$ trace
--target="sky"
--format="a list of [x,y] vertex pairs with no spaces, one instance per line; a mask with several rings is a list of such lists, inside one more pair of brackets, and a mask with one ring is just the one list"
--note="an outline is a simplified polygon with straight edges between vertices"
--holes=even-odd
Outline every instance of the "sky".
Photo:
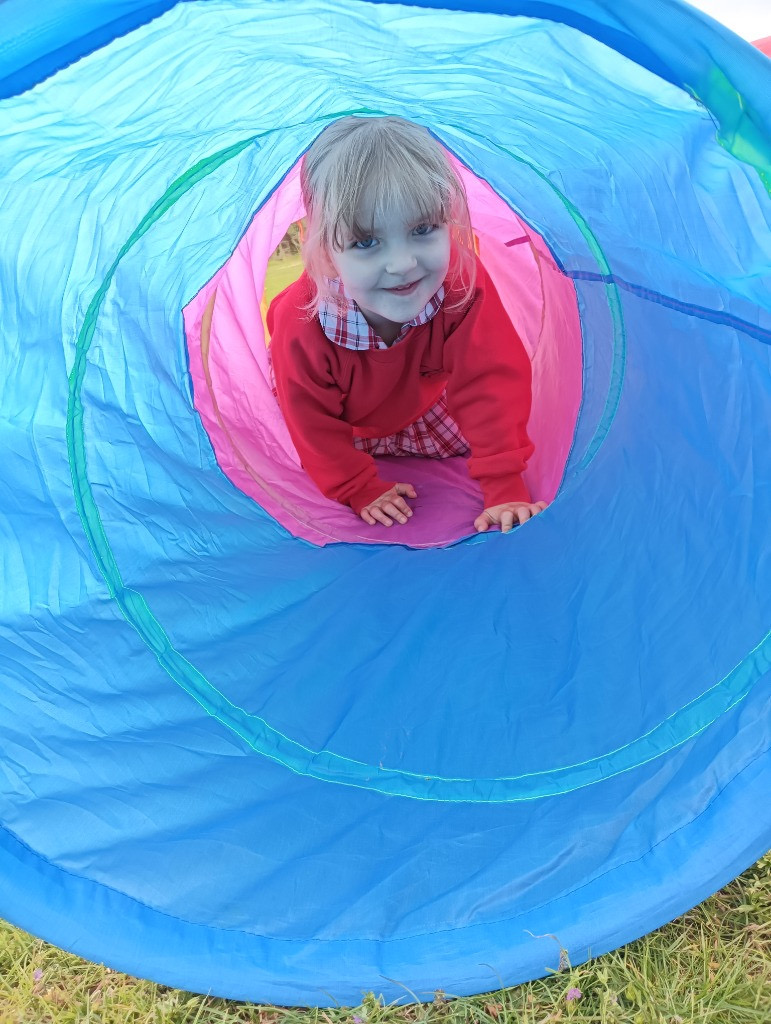
[[771,36],[771,0],[686,0],[693,6],[698,8],[736,33],[746,39],[753,40]]

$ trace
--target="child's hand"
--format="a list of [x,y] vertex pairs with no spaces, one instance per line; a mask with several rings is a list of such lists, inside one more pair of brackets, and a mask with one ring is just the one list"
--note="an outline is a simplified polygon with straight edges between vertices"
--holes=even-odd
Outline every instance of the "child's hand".
[[539,501],[534,503],[522,502],[512,502],[501,504],[485,509],[481,515],[474,521],[474,526],[477,532],[484,532],[492,525],[500,524],[501,532],[510,532],[515,522],[520,525],[546,508],[547,502]]
[[360,515],[363,520],[370,525],[381,524],[390,527],[394,521],[403,524],[414,514],[403,497],[416,498],[418,493],[410,483],[396,483],[393,487],[361,510]]

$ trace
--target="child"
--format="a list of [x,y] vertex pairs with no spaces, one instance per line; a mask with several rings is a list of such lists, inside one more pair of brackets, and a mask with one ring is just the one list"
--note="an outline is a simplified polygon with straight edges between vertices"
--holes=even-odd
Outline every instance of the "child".
[[414,454],[437,458],[469,454],[469,472],[481,485],[485,509],[473,523],[478,532],[498,523],[504,533],[547,507],[543,501],[532,502],[521,474],[533,449],[526,430],[531,400],[530,361],[486,272],[475,256],[465,191],[442,150],[426,129],[400,118],[348,116],[329,125],[306,153],[300,174],[308,229],[303,246],[304,274],[273,300],[267,316],[277,397],[304,468],[326,496],[348,505],[369,525],[403,523],[413,514],[407,500],[418,497],[411,483],[380,479],[373,454]]

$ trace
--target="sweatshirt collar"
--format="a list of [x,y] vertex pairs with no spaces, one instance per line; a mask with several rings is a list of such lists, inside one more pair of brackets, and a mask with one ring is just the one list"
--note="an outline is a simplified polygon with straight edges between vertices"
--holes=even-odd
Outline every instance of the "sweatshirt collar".
[[[345,348],[362,351],[391,348],[375,332],[367,322],[357,303],[346,295],[342,283],[339,279],[326,279],[329,290],[340,302],[334,299],[324,299],[320,302],[318,315],[321,326],[327,338],[333,343]],[[441,307],[445,294],[445,289],[443,284],[417,316],[404,324],[393,344],[397,344],[403,340],[411,328],[425,323],[434,317]]]

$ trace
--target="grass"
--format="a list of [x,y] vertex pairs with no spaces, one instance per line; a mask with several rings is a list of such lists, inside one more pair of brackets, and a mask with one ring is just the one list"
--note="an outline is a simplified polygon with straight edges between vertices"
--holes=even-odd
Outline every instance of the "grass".
[[265,299],[268,306],[273,297],[298,278],[302,271],[302,261],[300,255],[292,255],[279,258],[275,256],[270,259],[266,276],[265,289]]
[[312,1010],[263,1006],[198,996],[132,978],[63,952],[8,925],[0,924],[0,1024],[225,1024],[553,1024],[769,1024],[771,1020],[771,853],[715,896],[671,924],[618,951],[528,984],[471,998],[450,998],[449,994],[437,993],[432,1004],[385,1005],[376,993],[364,994],[359,1007]]

